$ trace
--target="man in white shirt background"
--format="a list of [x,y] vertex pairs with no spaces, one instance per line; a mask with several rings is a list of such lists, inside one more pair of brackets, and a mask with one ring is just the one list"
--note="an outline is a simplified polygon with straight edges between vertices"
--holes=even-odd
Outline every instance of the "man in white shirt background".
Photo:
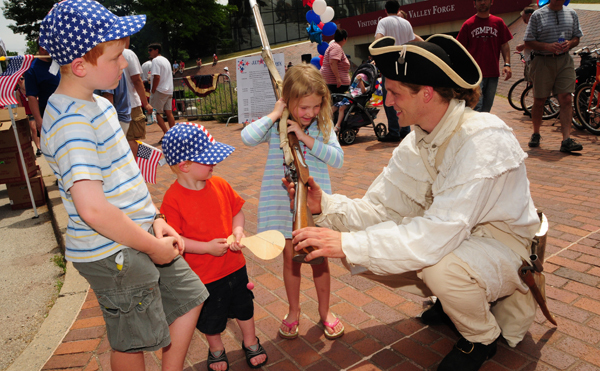
[[148,46],[149,57],[152,61],[151,74],[151,92],[150,103],[158,114],[156,116],[158,124],[165,134],[168,130],[161,113],[166,115],[169,127],[173,127],[175,123],[172,111],[173,79],[171,65],[167,59],[161,55],[162,46],[158,43],[153,43]]
[[[398,1],[394,0],[388,0],[385,5],[387,16],[379,21],[376,30],[375,41],[385,36],[392,36],[396,41],[396,45],[401,45],[411,41],[423,41],[422,38],[414,34],[412,27],[408,21],[398,15],[400,8]],[[384,77],[383,82],[383,96],[384,108],[388,123],[388,131],[387,136],[378,139],[383,142],[399,142],[411,131],[409,126],[400,128],[397,115],[393,107],[387,105],[386,101],[387,91]]]
[[139,60],[135,53],[129,49],[129,41],[126,49],[122,53],[128,63],[128,67],[123,70],[124,77],[127,81],[127,92],[129,99],[131,110],[131,120],[128,132],[126,134],[127,139],[133,154],[135,158],[137,154],[138,145],[136,140],[140,140],[145,139],[146,129],[146,118],[142,108],[151,113],[153,108],[148,102],[146,97],[144,85],[141,76],[143,73]]

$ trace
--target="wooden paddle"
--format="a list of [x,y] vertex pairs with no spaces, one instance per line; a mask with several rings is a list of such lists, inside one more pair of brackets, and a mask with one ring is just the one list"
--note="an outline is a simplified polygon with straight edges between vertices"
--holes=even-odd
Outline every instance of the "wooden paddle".
[[[285,237],[281,232],[274,230],[269,230],[252,236],[241,239],[241,244],[245,245],[251,251],[259,258],[265,260],[269,260],[279,256],[284,249],[285,243]],[[235,240],[233,234],[227,238],[227,243],[232,244]]]

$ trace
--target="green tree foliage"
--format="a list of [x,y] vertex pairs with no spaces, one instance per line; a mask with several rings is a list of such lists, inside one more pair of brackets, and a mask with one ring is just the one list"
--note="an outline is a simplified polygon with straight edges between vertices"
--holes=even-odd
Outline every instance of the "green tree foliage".
[[6,19],[14,20],[15,24],[7,26],[16,34],[22,34],[26,35],[27,40],[36,40],[39,34],[39,28],[43,18],[57,1],[53,0],[3,0],[4,7],[3,12]]
[[[230,6],[223,6],[212,0],[105,0],[100,2],[106,7],[119,16],[137,14],[147,14],[147,25],[131,38],[131,48],[135,51],[142,62],[148,59],[147,45],[153,42],[160,42],[163,47],[162,54],[171,60],[177,60],[202,56],[211,55],[222,42],[223,36],[227,34],[229,18],[229,12],[237,8]],[[38,35],[40,22],[57,0],[4,0],[4,14],[6,18],[15,21],[16,25],[8,26],[16,33],[24,33],[28,40],[35,40]]]

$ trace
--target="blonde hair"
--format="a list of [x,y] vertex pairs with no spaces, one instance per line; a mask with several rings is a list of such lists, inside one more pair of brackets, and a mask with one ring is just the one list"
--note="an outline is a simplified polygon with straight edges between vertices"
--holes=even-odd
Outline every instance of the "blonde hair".
[[[95,66],[97,65],[97,61],[99,57],[103,55],[105,48],[113,44],[120,45],[127,47],[127,43],[129,40],[129,36],[126,37],[105,42],[98,44],[90,50],[84,55],[82,57],[85,61]],[[61,75],[70,74],[71,72],[71,68],[70,64],[63,65],[60,69]]]
[[[299,100],[307,96],[314,94],[322,98],[319,114],[317,116],[317,123],[319,131],[322,133],[324,142],[328,144],[331,131],[333,127],[330,92],[320,72],[314,66],[305,63],[301,65],[293,66],[287,70],[283,81],[282,96],[292,116],[299,102]],[[296,122],[297,118],[292,117]]]

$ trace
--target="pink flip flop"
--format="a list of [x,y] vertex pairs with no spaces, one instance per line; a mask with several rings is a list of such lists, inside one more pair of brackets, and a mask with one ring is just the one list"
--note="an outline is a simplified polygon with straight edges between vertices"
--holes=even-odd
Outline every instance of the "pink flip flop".
[[[285,339],[292,340],[297,338],[299,334],[299,321],[297,320],[291,323],[287,322],[286,319],[282,319],[282,324],[288,328],[289,332],[283,332],[281,328],[279,328],[279,336]],[[296,330],[295,332],[291,332],[294,326],[296,326]]]
[[324,326],[324,336],[329,340],[333,340],[343,336],[345,329],[343,326],[342,329],[336,333],[332,334],[328,332],[327,328],[330,328],[335,329],[335,328],[340,322],[340,321],[336,316],[336,320],[332,323],[330,323],[326,321],[321,321]]

